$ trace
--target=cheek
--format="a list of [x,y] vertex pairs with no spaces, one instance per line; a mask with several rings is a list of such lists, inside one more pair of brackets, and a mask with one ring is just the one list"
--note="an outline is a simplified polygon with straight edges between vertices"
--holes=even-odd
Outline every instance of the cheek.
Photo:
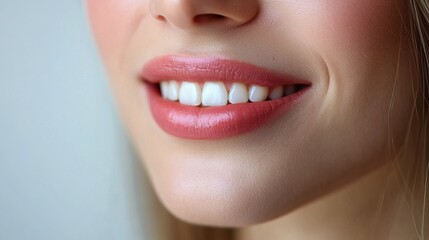
[[115,55],[120,53],[125,46],[141,20],[148,12],[148,0],[87,0],[86,2],[88,14],[93,32],[99,48],[103,57],[113,54]]
[[[337,111],[341,111],[341,116],[357,117],[359,111],[370,111],[369,106],[373,106],[377,103],[379,108],[386,108],[392,91],[401,44],[401,27],[405,18],[405,1],[397,0],[322,0],[318,1],[303,1],[297,4],[298,14],[295,22],[298,29],[299,37],[306,40],[306,44],[316,52],[322,58],[326,68],[326,104],[332,116],[333,107]],[[406,45],[401,45],[404,50]],[[303,20],[307,16],[307,21]]]
[[320,30],[325,31],[324,35],[343,40],[347,43],[361,43],[369,41],[373,42],[382,38],[393,32],[392,29],[398,29],[401,18],[399,9],[403,8],[394,0],[354,0],[350,1],[332,0],[331,1],[327,1],[320,7],[323,9],[322,13],[317,15],[320,22]]
[[399,9],[404,9],[400,2],[395,0],[351,0],[347,1],[339,0],[329,0],[327,1],[301,1],[296,8],[301,17],[297,19],[296,25],[304,38],[312,44],[314,48],[321,51],[321,55],[331,56],[347,54],[348,58],[358,55],[374,55],[391,48],[390,43],[397,42],[398,32],[400,30],[401,18]]

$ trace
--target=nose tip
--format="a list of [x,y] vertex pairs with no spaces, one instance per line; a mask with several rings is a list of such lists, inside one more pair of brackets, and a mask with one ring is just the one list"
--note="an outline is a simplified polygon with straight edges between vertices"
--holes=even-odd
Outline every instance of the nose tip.
[[256,17],[259,11],[259,7],[258,0],[232,0],[151,0],[149,10],[151,14],[156,20],[164,22],[181,29],[189,29],[203,26],[214,25],[225,27],[235,27],[246,24]]

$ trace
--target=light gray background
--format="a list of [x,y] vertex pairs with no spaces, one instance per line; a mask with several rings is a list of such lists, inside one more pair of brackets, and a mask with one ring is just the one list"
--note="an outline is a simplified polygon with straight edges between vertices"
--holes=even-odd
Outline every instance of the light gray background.
[[143,206],[139,190],[146,187],[141,184],[141,170],[130,148],[113,106],[108,87],[87,24],[83,0],[44,0],[32,1],[16,0],[10,1],[0,0],[0,240],[58,240],[77,239],[81,240],[136,239],[145,239],[151,220],[142,216]]

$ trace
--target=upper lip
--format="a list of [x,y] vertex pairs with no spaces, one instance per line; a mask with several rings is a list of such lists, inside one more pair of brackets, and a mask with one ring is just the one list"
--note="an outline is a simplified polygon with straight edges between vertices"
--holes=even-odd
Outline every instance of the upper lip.
[[310,82],[298,78],[287,74],[283,74],[244,62],[215,57],[192,57],[167,55],[155,58],[148,61],[143,67],[140,77],[146,81],[153,83],[158,83],[162,81],[174,80],[183,81],[201,82],[210,81],[219,81],[227,83],[239,82],[249,84],[271,87],[282,85],[288,85],[299,84],[310,85]]

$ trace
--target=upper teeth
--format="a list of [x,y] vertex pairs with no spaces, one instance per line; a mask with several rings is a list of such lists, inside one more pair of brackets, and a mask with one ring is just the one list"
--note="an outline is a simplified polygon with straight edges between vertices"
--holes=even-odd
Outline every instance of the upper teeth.
[[199,83],[183,81],[182,83],[172,80],[170,81],[164,81],[160,83],[160,87],[163,98],[173,101],[179,100],[180,103],[184,105],[195,106],[224,106],[229,103],[233,104],[250,102],[259,102],[264,101],[268,98],[274,100],[290,95],[296,92],[296,85],[278,86],[273,88],[269,88],[264,86],[252,85],[248,87],[242,83],[233,83],[228,91],[223,82],[219,82],[209,81],[204,83],[202,90]]
[[248,90],[245,84],[241,83],[233,83],[230,89],[229,94],[229,99],[228,99],[231,104],[241,103],[245,103],[248,102],[249,98]]
[[181,85],[179,93],[179,101],[181,104],[193,106],[198,106],[201,104],[202,100],[201,91],[200,86],[196,83],[187,82],[183,82]]
[[222,106],[227,105],[228,97],[228,93],[225,86],[222,82],[206,82],[204,85],[202,92],[202,105],[205,106]]

